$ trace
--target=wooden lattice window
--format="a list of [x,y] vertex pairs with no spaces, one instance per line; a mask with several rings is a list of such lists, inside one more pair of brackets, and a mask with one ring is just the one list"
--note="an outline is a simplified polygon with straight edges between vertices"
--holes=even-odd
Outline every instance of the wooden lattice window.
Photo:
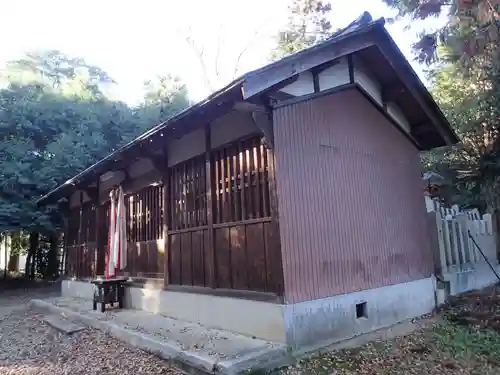
[[191,159],[175,166],[171,168],[170,179],[170,213],[171,215],[169,229],[174,230],[179,230],[207,225],[206,194],[205,159],[203,155]]
[[261,137],[254,137],[212,152],[212,161],[215,179],[214,194],[214,223],[223,223],[269,217],[270,213],[269,199],[268,156],[267,150],[261,142]]
[[142,189],[136,193],[128,195],[125,198],[127,224],[128,228],[128,238],[130,241],[137,242],[156,240],[162,237],[163,216],[162,212],[163,200],[162,186],[150,186]]

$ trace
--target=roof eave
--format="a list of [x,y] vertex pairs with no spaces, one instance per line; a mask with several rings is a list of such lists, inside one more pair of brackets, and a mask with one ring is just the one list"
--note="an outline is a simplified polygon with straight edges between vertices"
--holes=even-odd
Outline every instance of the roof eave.
[[460,140],[452,128],[446,117],[424,84],[396,44],[385,27],[377,29],[383,35],[379,35],[379,47],[382,52],[398,74],[405,85],[413,95],[431,121],[433,125],[442,137],[443,142],[442,146],[448,145],[452,145],[459,142]]
[[[377,27],[383,27],[385,23],[384,19],[379,19],[372,22],[344,35],[339,36],[315,45],[255,71],[251,72],[245,76],[246,78],[243,84],[243,99],[249,99],[266,91],[284,80],[308,70],[323,63],[343,57],[374,45],[374,41],[369,38],[360,39],[357,44],[350,44],[350,39],[366,33]],[[304,62],[299,60],[312,54],[315,53],[317,58],[311,61]]]
[[240,77],[229,84],[220,90],[212,94],[205,99],[194,105],[189,107],[166,121],[157,125],[151,129],[115,151],[91,166],[87,168],[40,198],[36,202],[37,205],[43,205],[55,201],[54,203],[68,195],[65,192],[88,179],[89,175],[105,173],[109,168],[108,164],[114,163],[119,156],[128,150],[139,145],[141,142],[145,142],[152,136],[160,131],[173,127],[177,123],[187,117],[201,111],[214,101],[218,101],[234,94],[235,90],[240,92],[244,77]]

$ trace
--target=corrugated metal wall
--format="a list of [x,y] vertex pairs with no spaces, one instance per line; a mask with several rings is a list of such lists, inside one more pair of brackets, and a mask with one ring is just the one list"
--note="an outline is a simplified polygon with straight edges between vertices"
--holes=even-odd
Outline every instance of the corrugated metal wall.
[[417,149],[356,89],[346,91],[279,108],[274,112],[277,181],[280,215],[280,226],[286,301],[293,303],[425,278],[432,274],[433,264],[428,233]]

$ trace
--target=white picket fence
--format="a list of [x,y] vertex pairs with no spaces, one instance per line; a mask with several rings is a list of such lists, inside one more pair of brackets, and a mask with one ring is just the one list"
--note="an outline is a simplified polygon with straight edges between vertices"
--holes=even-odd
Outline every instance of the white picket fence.
[[483,253],[492,265],[498,265],[498,259],[496,247],[495,235],[492,223],[492,214],[487,214],[481,215],[477,209],[461,211],[457,205],[448,208],[444,207],[437,201],[426,197],[426,206],[431,223],[430,228],[435,231],[431,234],[434,240],[435,256],[436,263],[440,267],[442,274],[453,272],[461,272],[477,268],[478,265],[484,265],[486,261],[477,248],[479,246]]

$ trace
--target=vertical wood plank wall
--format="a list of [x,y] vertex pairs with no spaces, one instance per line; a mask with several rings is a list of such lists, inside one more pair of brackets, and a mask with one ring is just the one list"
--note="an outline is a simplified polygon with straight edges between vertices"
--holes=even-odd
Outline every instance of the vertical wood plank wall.
[[280,225],[286,301],[294,303],[426,278],[432,274],[434,267],[428,232],[418,151],[361,93],[354,89],[278,108],[274,112],[276,162],[280,215]]
[[[165,191],[161,185],[147,187],[135,193],[126,195],[128,253],[126,275],[148,278],[162,278],[166,276],[165,285],[177,285],[254,291],[279,294],[282,288],[281,262],[279,252],[279,233],[272,219],[272,201],[270,190],[274,176],[269,173],[274,153],[262,145],[260,136],[253,136],[193,158],[168,168],[167,197],[163,197]],[[67,235],[68,245],[68,270],[70,275],[80,278],[93,277],[104,272],[109,220],[109,204],[97,207],[90,203],[83,205],[81,216],[79,210],[74,210],[70,213]],[[164,223],[168,231],[168,241],[163,240]],[[97,234],[93,225],[96,221],[102,223]],[[163,208],[167,203],[169,213],[164,217]],[[168,252],[166,260],[164,252],[165,245]]]

